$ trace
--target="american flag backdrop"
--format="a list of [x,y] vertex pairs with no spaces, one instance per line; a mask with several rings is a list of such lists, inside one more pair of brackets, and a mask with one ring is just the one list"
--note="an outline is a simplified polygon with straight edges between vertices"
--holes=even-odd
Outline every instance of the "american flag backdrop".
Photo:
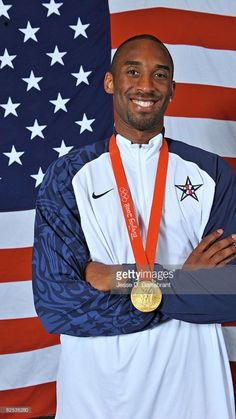
[[[33,239],[34,205],[39,186],[49,163],[83,143],[90,143],[108,137],[112,131],[112,115],[111,98],[103,92],[103,76],[109,65],[111,52],[126,38],[141,33],[150,33],[160,38],[169,48],[175,63],[176,95],[168,110],[165,122],[167,136],[182,140],[223,156],[236,169],[236,0],[145,0],[110,0],[108,5],[107,0],[0,0],[0,212],[0,414],[2,418],[30,418],[55,412],[55,379],[60,348],[58,336],[46,334],[36,315],[33,303],[31,280],[31,258]],[[236,323],[223,326],[233,373],[236,383]],[[14,415],[8,408],[16,408]]]

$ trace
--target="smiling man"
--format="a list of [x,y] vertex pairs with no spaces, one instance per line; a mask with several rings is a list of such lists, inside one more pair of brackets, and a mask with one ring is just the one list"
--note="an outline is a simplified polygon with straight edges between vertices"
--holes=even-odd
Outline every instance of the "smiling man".
[[[217,156],[168,138],[164,138],[164,115],[169,102],[174,95],[173,61],[166,47],[156,38],[150,35],[140,35],[124,42],[117,50],[104,81],[105,91],[113,96],[115,133],[112,137],[73,151],[52,164],[44,178],[37,201],[33,270],[33,284],[36,310],[46,329],[52,333],[61,333],[61,354],[57,384],[57,419],[235,419],[232,381],[220,322],[236,320],[236,284],[234,270],[236,251],[236,185],[235,178],[228,166]],[[141,279],[130,290],[125,280],[123,293],[115,289],[114,274],[121,288],[123,278],[139,278],[143,266],[148,266],[148,273],[156,273],[160,280],[159,287],[153,280]],[[153,270],[154,265],[183,267],[175,272],[165,270]],[[165,285],[167,292],[161,291],[161,285]],[[127,273],[127,263],[131,265]]]
[[[119,132],[125,132],[127,138],[132,138],[135,130],[135,142],[145,143],[163,129],[163,117],[169,102],[173,96],[175,85],[173,78],[173,61],[168,51],[163,44],[156,42],[154,46],[155,55],[150,47],[154,41],[150,39],[134,39],[132,42],[132,50],[130,42],[126,42],[115,54],[111,68],[111,72],[107,73],[105,79],[105,89],[107,93],[113,93],[113,98],[116,130]],[[140,42],[142,42],[142,46],[140,50]]]

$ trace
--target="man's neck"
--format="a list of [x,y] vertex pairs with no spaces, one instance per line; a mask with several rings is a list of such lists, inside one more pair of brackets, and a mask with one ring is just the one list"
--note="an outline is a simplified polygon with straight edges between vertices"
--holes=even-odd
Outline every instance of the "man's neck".
[[152,131],[141,131],[134,129],[131,127],[125,127],[125,129],[122,127],[115,124],[115,128],[116,132],[125,138],[126,138],[134,143],[141,144],[146,144],[154,137],[163,132],[163,126],[159,128]]

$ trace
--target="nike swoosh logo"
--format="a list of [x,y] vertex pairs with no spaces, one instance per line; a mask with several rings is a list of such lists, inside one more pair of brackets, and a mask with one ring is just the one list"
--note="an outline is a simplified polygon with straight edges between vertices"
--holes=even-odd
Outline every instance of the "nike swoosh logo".
[[113,190],[113,188],[101,194],[97,195],[93,192],[92,197],[92,198],[97,199],[105,195],[112,190]]

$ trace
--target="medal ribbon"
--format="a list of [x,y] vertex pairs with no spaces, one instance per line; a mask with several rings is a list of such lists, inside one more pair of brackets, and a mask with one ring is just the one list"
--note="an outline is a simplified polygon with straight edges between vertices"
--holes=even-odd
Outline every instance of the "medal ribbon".
[[117,145],[115,135],[113,134],[109,142],[109,150],[113,171],[115,178],[122,208],[130,241],[137,267],[137,269],[142,271],[144,266],[149,267],[150,270],[153,270],[159,233],[163,205],[167,171],[168,163],[168,146],[166,140],[164,139],[161,147],[156,174],[154,190],[147,233],[146,247],[145,251],[143,245],[139,227],[129,187],[119,149]]

